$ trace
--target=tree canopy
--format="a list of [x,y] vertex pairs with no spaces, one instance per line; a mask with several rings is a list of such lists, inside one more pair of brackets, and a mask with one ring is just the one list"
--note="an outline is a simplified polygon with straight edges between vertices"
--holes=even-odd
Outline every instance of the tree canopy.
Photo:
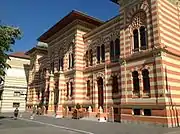
[[10,67],[7,63],[8,58],[9,59],[8,53],[7,55],[8,52],[12,52],[12,45],[15,44],[15,41],[21,39],[21,34],[22,34],[19,28],[13,27],[12,26],[0,25],[0,76],[5,75],[5,69],[8,69]]

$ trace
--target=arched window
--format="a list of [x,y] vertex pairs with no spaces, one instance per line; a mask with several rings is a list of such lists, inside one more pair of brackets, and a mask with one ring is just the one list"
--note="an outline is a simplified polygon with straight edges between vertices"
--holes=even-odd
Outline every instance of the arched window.
[[66,94],[67,98],[69,95],[69,83],[67,81],[66,85],[67,89]]
[[101,59],[103,63],[105,60],[105,47],[103,43],[101,46]]
[[133,32],[134,51],[137,52],[135,51],[143,50],[147,49],[147,36],[146,32],[147,32],[146,28],[147,24],[147,20],[146,13],[144,11],[141,11],[137,12],[134,16],[133,18],[132,16],[132,21],[130,26]]
[[100,63],[100,46],[97,46],[97,56],[96,54],[97,59],[97,63]]
[[69,69],[73,68],[74,66],[74,54],[73,53],[69,53]]
[[72,66],[70,67],[74,68],[74,54],[72,52],[71,56],[72,62]]
[[71,54],[69,54],[69,70],[71,67]]
[[73,82],[70,82],[70,95],[72,98],[73,95],[73,91],[74,93],[73,88]]
[[110,43],[110,60],[113,60],[114,58],[114,42],[112,40]]
[[118,80],[117,76],[113,76],[112,79],[112,93],[118,93],[119,89],[118,91]]
[[133,32],[134,40],[134,51],[139,51],[139,43],[138,30],[136,28]]
[[88,51],[86,51],[85,57],[86,67],[90,66],[89,65],[89,62]]
[[90,49],[89,54],[90,66],[94,65],[93,64],[93,54],[92,49]]
[[120,54],[120,41],[121,40],[117,39],[115,41],[115,58],[119,58]]
[[90,80],[88,80],[87,83],[87,95],[89,98],[91,89],[90,84]]
[[135,72],[132,72],[133,82],[133,92],[137,94],[138,92],[138,95],[140,91],[139,80],[138,75],[139,77],[139,75],[137,71],[133,71]]
[[141,26],[140,29],[140,37],[141,45],[141,49],[146,49],[147,45],[146,40],[146,28],[143,26]]
[[149,71],[147,69],[143,69],[145,70],[142,70],[143,82],[143,86],[144,92],[150,93],[150,84]]

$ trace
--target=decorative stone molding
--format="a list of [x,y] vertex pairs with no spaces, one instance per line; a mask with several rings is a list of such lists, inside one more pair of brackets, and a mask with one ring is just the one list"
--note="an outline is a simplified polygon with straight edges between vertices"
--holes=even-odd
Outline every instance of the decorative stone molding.
[[97,81],[99,77],[100,79],[100,76],[103,80],[105,77],[103,72],[98,72],[96,75],[96,79]]
[[126,10],[128,11],[127,14],[126,24],[128,25],[132,22],[132,18],[135,18],[133,16],[139,11],[144,11],[146,13],[146,17],[147,19],[147,15],[150,14],[150,8],[149,4],[147,0],[140,0],[142,1],[132,7],[131,6],[131,10]]
[[115,76],[117,76],[118,79],[120,79],[120,74],[118,73],[112,73],[111,76],[111,78]]

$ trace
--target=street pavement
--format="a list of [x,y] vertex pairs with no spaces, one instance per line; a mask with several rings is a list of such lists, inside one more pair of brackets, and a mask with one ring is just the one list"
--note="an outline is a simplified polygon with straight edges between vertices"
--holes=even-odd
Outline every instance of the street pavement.
[[36,116],[32,121],[30,118],[30,114],[28,113],[23,113],[21,117],[16,120],[13,119],[11,114],[1,114],[0,123],[0,134],[52,134],[102,134],[180,134],[180,128],[169,128],[153,126],[142,124],[144,125],[138,124],[134,124],[114,123],[103,123],[92,121],[81,120],[65,119],[57,119],[53,117],[41,116]]

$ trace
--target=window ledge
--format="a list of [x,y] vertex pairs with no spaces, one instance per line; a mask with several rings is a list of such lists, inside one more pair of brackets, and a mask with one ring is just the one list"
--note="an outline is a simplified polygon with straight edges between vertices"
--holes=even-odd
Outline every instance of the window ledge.
[[133,93],[132,96],[132,98],[140,98],[140,93]]
[[144,98],[150,98],[150,93],[146,92],[148,93],[144,92],[142,96]]

